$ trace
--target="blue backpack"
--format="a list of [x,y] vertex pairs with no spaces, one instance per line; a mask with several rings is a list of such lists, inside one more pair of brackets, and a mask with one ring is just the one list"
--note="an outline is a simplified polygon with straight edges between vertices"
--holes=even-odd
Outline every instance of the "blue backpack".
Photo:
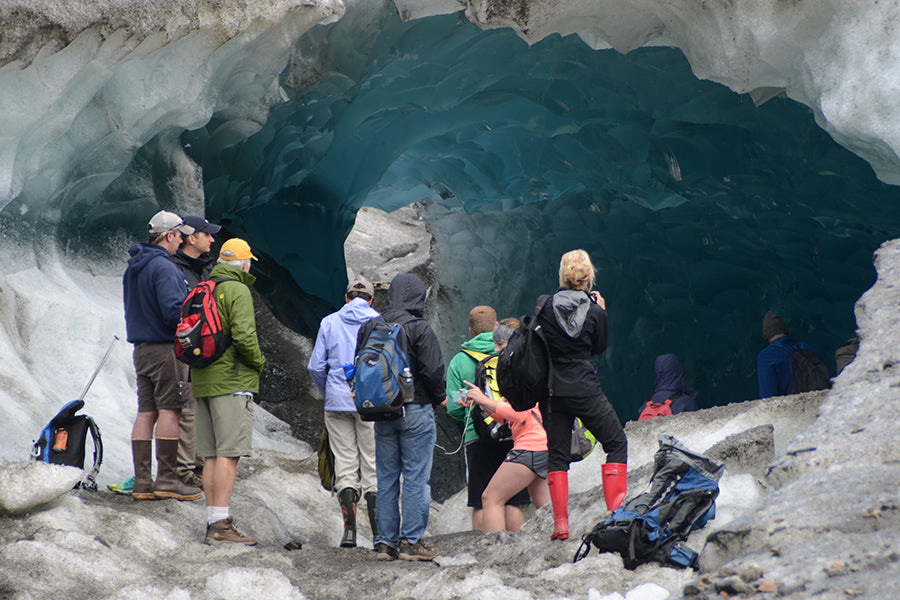
[[689,534],[715,518],[715,500],[719,492],[718,483],[725,466],[684,448],[673,436],[660,435],[659,448],[655,456],[655,468],[648,491],[634,498],[613,512],[610,518],[600,522],[587,534],[582,537],[582,543],[574,557],[573,563],[588,555],[592,545],[600,552],[616,552],[622,556],[625,568],[631,570],[645,563],[657,562],[667,566],[698,569],[699,554],[685,545]]
[[408,355],[408,341],[402,325],[416,319],[411,317],[402,323],[387,323],[379,319],[372,320],[363,325],[358,338],[357,353],[354,362],[354,374],[349,382],[354,398],[356,409],[363,421],[376,421],[397,419],[405,414],[405,405],[413,400],[414,396],[413,380]]

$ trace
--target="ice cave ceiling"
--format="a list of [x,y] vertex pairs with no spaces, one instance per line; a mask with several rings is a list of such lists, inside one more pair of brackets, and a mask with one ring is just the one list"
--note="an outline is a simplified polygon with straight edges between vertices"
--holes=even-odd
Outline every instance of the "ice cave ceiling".
[[[592,50],[578,36],[551,36],[529,46],[508,29],[481,30],[458,14],[403,22],[392,8],[363,33],[351,14],[335,24],[314,28],[298,39],[280,79],[284,96],[262,127],[237,111],[218,110],[204,126],[168,130],[149,141],[115,172],[73,174],[51,203],[61,242],[71,250],[88,244],[89,235],[136,224],[160,205],[192,206],[170,184],[202,186],[208,217],[249,240],[262,259],[260,287],[285,322],[312,336],[319,318],[339,302],[345,281],[342,244],[361,205],[389,210],[418,201],[435,236],[436,274],[457,331],[444,332],[449,350],[464,336],[465,314],[473,304],[492,303],[503,316],[526,313],[536,295],[554,290],[559,254],[576,247],[587,249],[598,268],[597,287],[607,299],[611,325],[610,348],[599,363],[601,381],[624,420],[652,389],[652,363],[657,353],[679,353],[704,406],[753,398],[756,393],[755,355],[762,346],[760,318],[770,308],[782,313],[796,336],[809,342],[834,370],[833,351],[855,332],[854,303],[875,279],[870,257],[879,244],[898,235],[900,188],[879,182],[868,163],[836,143],[815,122],[811,110],[781,96],[760,105],[715,83],[697,80],[680,49],[643,47],[624,55],[612,50]],[[25,212],[34,188],[3,208],[4,223]],[[182,152],[202,169],[185,171]]]

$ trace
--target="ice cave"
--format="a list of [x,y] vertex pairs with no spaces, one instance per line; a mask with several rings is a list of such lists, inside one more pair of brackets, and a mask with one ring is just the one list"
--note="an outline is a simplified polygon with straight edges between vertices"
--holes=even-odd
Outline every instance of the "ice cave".
[[[490,2],[422,2],[419,14],[410,2],[263,2],[279,15],[249,14],[229,33],[225,16],[212,25],[154,26],[151,4],[135,2],[150,31],[118,29],[115,22],[82,25],[48,13],[19,13],[32,22],[60,20],[27,40],[0,41],[0,229],[4,246],[90,257],[123,255],[127,243],[141,237],[147,218],[161,207],[192,215],[199,211],[251,243],[260,260],[260,289],[283,322],[311,337],[320,318],[339,304],[346,281],[343,244],[360,206],[392,210],[415,202],[434,237],[434,280],[452,326],[443,332],[448,356],[465,335],[465,315],[473,304],[492,304],[504,316],[528,313],[537,294],[554,291],[559,255],[573,247],[585,248],[598,266],[597,288],[607,299],[611,328],[609,349],[597,362],[602,383],[623,421],[631,418],[652,387],[654,356],[670,352],[680,355],[703,407],[756,398],[755,356],[761,347],[760,320],[769,308],[782,313],[796,338],[807,341],[834,371],[833,352],[855,332],[854,303],[875,280],[871,254],[900,229],[900,191],[887,165],[890,147],[856,138],[791,93],[801,84],[751,72],[746,80],[763,82],[738,91],[701,53],[722,31],[687,29],[698,44],[613,42],[631,25],[585,20],[585,31],[576,34],[572,22],[544,34],[511,19],[488,22]],[[833,26],[810,18],[798,8],[791,21],[806,40]],[[786,44],[765,47],[774,66],[799,50]],[[519,2],[537,17],[539,3]],[[678,29],[656,14],[671,37]]]

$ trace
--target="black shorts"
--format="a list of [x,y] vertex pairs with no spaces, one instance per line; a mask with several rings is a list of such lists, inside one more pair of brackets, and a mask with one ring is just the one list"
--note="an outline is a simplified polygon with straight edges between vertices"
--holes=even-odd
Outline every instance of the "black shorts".
[[521,464],[529,468],[537,475],[543,479],[547,479],[548,467],[548,451],[513,450],[508,451],[505,460],[507,462]]
[[[512,448],[512,441],[507,442],[502,445],[487,443],[479,439],[466,445],[466,458],[468,477],[468,499],[467,506],[475,508],[482,508],[481,496],[496,471],[505,459],[507,454]],[[507,501],[505,505],[526,505],[532,503],[527,487]]]

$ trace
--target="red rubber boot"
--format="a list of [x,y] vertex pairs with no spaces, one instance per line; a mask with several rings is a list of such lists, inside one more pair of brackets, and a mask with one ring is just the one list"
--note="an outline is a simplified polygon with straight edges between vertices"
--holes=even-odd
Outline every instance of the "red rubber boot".
[[564,540],[569,538],[567,505],[568,499],[568,475],[566,471],[549,472],[547,478],[553,510],[554,516],[554,529],[550,539],[553,540]]
[[620,463],[607,463],[602,465],[602,485],[604,496],[608,510],[613,511],[621,506],[627,493],[627,465]]

